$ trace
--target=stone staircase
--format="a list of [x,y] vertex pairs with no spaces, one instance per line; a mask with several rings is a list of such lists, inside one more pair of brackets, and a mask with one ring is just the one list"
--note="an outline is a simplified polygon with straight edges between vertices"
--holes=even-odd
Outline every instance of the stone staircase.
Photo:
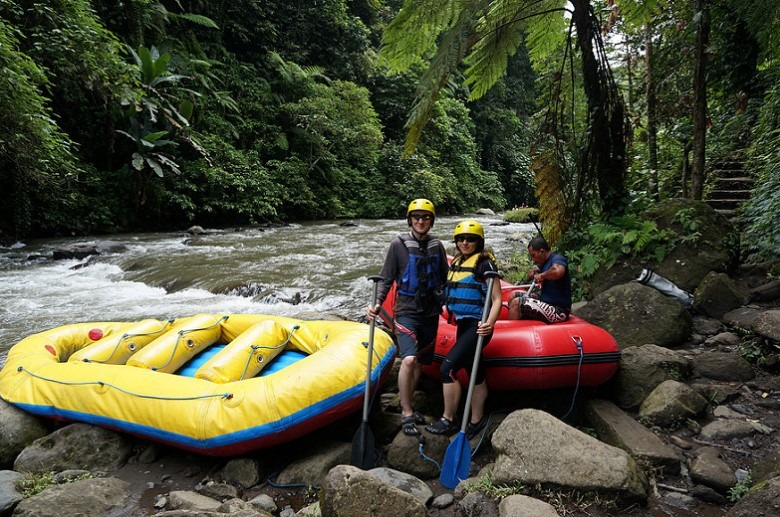
[[744,170],[744,162],[738,159],[731,159],[713,163],[709,176],[709,182],[712,186],[707,193],[705,201],[717,211],[733,221],[737,222],[737,209],[750,198],[754,184],[754,177]]

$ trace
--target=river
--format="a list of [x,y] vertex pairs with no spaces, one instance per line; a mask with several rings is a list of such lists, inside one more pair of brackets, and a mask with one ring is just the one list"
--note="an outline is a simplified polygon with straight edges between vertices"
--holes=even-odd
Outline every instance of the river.
[[[366,277],[379,273],[390,239],[407,228],[404,219],[356,220],[349,221],[322,221],[275,227],[208,229],[201,235],[189,235],[184,231],[21,241],[0,251],[0,365],[11,346],[27,335],[65,324],[92,321],[133,321],[146,318],[167,319],[202,313],[253,313],[290,316],[313,312],[335,313],[350,319],[359,319],[370,298],[370,284]],[[502,216],[468,216],[479,221],[485,226],[487,240],[500,264],[524,246],[516,238],[526,241],[536,232],[532,224],[504,223]],[[95,242],[108,251],[85,259],[52,260],[54,250]],[[453,247],[451,236],[455,225],[465,217],[437,217],[433,233],[440,236],[449,250]]]

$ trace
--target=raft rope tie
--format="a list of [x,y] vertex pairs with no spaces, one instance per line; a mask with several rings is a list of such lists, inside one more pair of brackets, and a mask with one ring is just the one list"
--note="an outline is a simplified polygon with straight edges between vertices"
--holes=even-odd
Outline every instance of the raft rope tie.
[[220,325],[223,321],[228,319],[227,315],[223,316],[212,325],[200,328],[190,329],[183,329],[178,332],[178,336],[175,344],[167,361],[161,366],[152,366],[150,369],[154,371],[164,368],[169,365],[172,361],[181,339],[186,333],[210,329]]
[[581,374],[581,369],[583,358],[583,349],[582,338],[579,336],[571,336],[576,345],[579,351],[579,358],[577,372],[577,378],[571,404],[569,409],[566,413],[560,420],[565,420],[573,410],[575,403],[578,390],[580,384]]
[[[244,369],[241,375],[238,380],[243,380],[247,372],[249,366],[251,362],[255,351],[262,349],[269,350],[273,350],[284,347],[288,344],[293,336],[294,332],[301,327],[298,325],[293,326],[293,327],[285,341],[279,345],[271,346],[251,345],[249,355],[246,362]],[[257,357],[258,361],[262,362],[264,360],[262,356],[258,355]]]
[[[111,360],[119,348],[123,340],[130,337],[138,337],[152,335],[161,333],[167,329],[175,320],[170,318],[163,326],[161,329],[149,332],[132,334],[126,333],[121,336],[118,340],[110,355],[105,360],[100,360],[85,358],[84,357],[83,362],[92,363],[97,363],[101,364],[106,363]],[[131,352],[133,349],[131,344],[131,346]]]
[[437,461],[430,457],[426,455],[424,451],[425,441],[425,437],[421,434],[417,436],[418,444],[418,451],[420,455],[423,459],[432,463],[436,466],[439,471],[441,471],[441,465]]
[[112,384],[101,381],[92,381],[70,382],[63,381],[45,377],[28,370],[23,366],[19,366],[16,372],[24,372],[33,377],[42,380],[63,385],[74,386],[79,386],[94,385],[111,388],[123,393],[133,396],[146,399],[178,401],[193,400],[219,397],[225,399],[233,399],[233,393],[218,393],[186,397],[166,397],[139,393],[127,390]]

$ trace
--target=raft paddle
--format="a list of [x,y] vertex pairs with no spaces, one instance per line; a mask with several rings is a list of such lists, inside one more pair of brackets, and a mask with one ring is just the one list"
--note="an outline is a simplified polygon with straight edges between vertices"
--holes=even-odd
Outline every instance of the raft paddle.
[[[363,410],[362,421],[360,426],[353,438],[350,464],[364,470],[374,467],[376,457],[374,436],[369,427],[368,422],[370,391],[372,362],[374,339],[376,317],[370,320],[369,327],[369,334],[367,358],[367,364]],[[378,282],[383,278],[380,276],[372,276],[368,279],[374,282],[371,304],[372,309],[376,304],[377,296]]]
[[[469,383],[462,422],[460,432],[450,444],[446,450],[440,474],[440,484],[449,489],[454,489],[460,481],[468,478],[471,460],[471,448],[465,432],[470,418],[470,407],[475,383],[476,373],[479,363],[484,336],[479,334],[471,372],[469,376]],[[495,271],[485,271],[484,276],[488,278],[488,286],[480,323],[484,323],[487,319],[490,309],[494,279],[500,274]]]

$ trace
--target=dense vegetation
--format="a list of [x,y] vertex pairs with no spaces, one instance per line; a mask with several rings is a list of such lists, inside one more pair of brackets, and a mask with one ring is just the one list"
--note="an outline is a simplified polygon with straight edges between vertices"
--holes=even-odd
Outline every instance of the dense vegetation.
[[176,0],[0,0],[0,235],[7,240],[27,236],[176,228],[195,223],[213,226],[253,224],[277,220],[399,216],[410,197],[428,196],[444,214],[534,204],[551,235],[580,234],[595,220],[620,221],[650,203],[674,197],[706,195],[706,164],[725,158],[747,159],[758,180],[757,194],[744,210],[752,249],[770,257],[778,252],[780,232],[775,222],[780,205],[775,169],[780,157],[780,94],[778,90],[778,6],[773,2],[712,1],[678,2],[519,0],[286,0],[215,2]]

